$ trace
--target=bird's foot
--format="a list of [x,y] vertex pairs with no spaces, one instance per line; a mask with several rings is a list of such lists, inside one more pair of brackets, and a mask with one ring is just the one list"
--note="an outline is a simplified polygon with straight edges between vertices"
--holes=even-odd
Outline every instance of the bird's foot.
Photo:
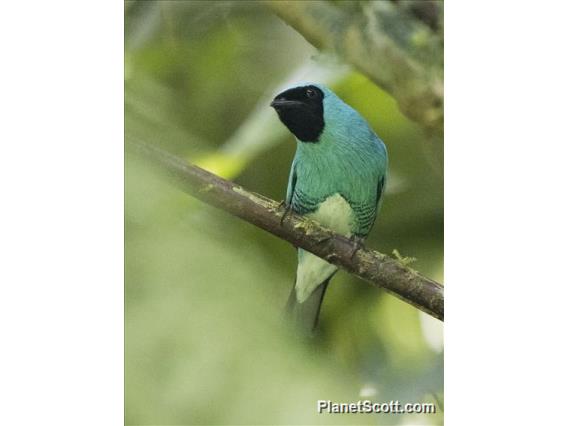
[[350,259],[352,260],[357,252],[358,251],[362,248],[364,248],[364,239],[365,238],[354,235],[349,238],[353,243],[353,247],[352,251],[350,255]]
[[284,212],[281,217],[280,222],[280,226],[282,226],[285,219],[291,209],[291,205],[287,204],[285,200],[284,200],[279,204],[278,208],[280,209],[284,208]]
[[333,237],[331,235],[327,235],[322,237],[321,237],[317,239],[317,243],[320,244],[322,244],[332,239]]

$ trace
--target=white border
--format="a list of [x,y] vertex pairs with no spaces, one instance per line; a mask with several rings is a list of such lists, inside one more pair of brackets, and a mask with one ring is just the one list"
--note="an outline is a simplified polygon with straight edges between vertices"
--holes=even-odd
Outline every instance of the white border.
[[1,134],[0,173],[0,325],[1,329],[0,372],[0,424],[77,424],[110,425],[123,423],[123,18],[123,2],[100,2],[53,1],[3,2],[0,17],[1,64],[0,69]]
[[445,237],[446,318],[445,421],[450,425],[510,424],[545,425],[566,422],[565,407],[568,352],[566,342],[566,306],[568,282],[563,270],[568,252],[566,247],[568,212],[566,200],[568,148],[567,122],[568,82],[566,6],[563,2],[502,1],[498,2],[465,2],[447,1],[445,5],[446,110]]

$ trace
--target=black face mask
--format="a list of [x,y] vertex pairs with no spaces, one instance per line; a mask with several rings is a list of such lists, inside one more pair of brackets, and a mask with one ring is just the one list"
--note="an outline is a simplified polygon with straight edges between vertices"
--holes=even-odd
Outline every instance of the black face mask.
[[297,87],[285,91],[276,96],[272,102],[271,105],[276,111],[283,124],[302,142],[318,142],[320,136],[324,129],[323,106],[324,93],[318,87],[310,85],[310,86]]

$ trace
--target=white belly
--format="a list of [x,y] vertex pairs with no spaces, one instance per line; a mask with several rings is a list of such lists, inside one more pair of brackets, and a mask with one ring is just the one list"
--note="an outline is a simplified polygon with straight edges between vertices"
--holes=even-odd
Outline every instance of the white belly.
[[[296,282],[296,298],[299,303],[303,303],[317,287],[337,270],[337,267],[318,257],[299,248],[298,253],[298,264]],[[353,220],[353,211],[347,201],[340,194],[335,194],[324,201],[315,212],[307,215],[309,217],[317,221],[324,226],[340,234],[350,237]]]

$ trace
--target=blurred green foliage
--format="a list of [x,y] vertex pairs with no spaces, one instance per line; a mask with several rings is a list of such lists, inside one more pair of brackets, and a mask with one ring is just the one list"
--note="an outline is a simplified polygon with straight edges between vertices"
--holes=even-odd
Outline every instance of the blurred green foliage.
[[[311,342],[300,341],[282,320],[282,310],[294,279],[296,260],[294,247],[248,224],[205,205],[172,188],[142,164],[127,155],[125,167],[125,378],[126,424],[442,424],[441,409],[434,415],[319,415],[316,410],[317,399],[349,402],[368,398],[375,401],[430,402],[443,398],[442,324],[394,298],[340,271],[327,292],[317,337]],[[382,212],[366,245],[389,254],[396,248],[402,255],[418,258],[412,267],[441,282],[443,263],[443,200],[442,141],[429,138],[400,114],[393,99],[360,75],[312,48],[301,36],[254,2],[166,2],[137,1],[125,3],[125,138],[152,143],[237,181],[248,189],[279,200],[283,198],[295,143],[265,102],[290,78],[324,81],[366,117],[390,149],[390,178]]]

